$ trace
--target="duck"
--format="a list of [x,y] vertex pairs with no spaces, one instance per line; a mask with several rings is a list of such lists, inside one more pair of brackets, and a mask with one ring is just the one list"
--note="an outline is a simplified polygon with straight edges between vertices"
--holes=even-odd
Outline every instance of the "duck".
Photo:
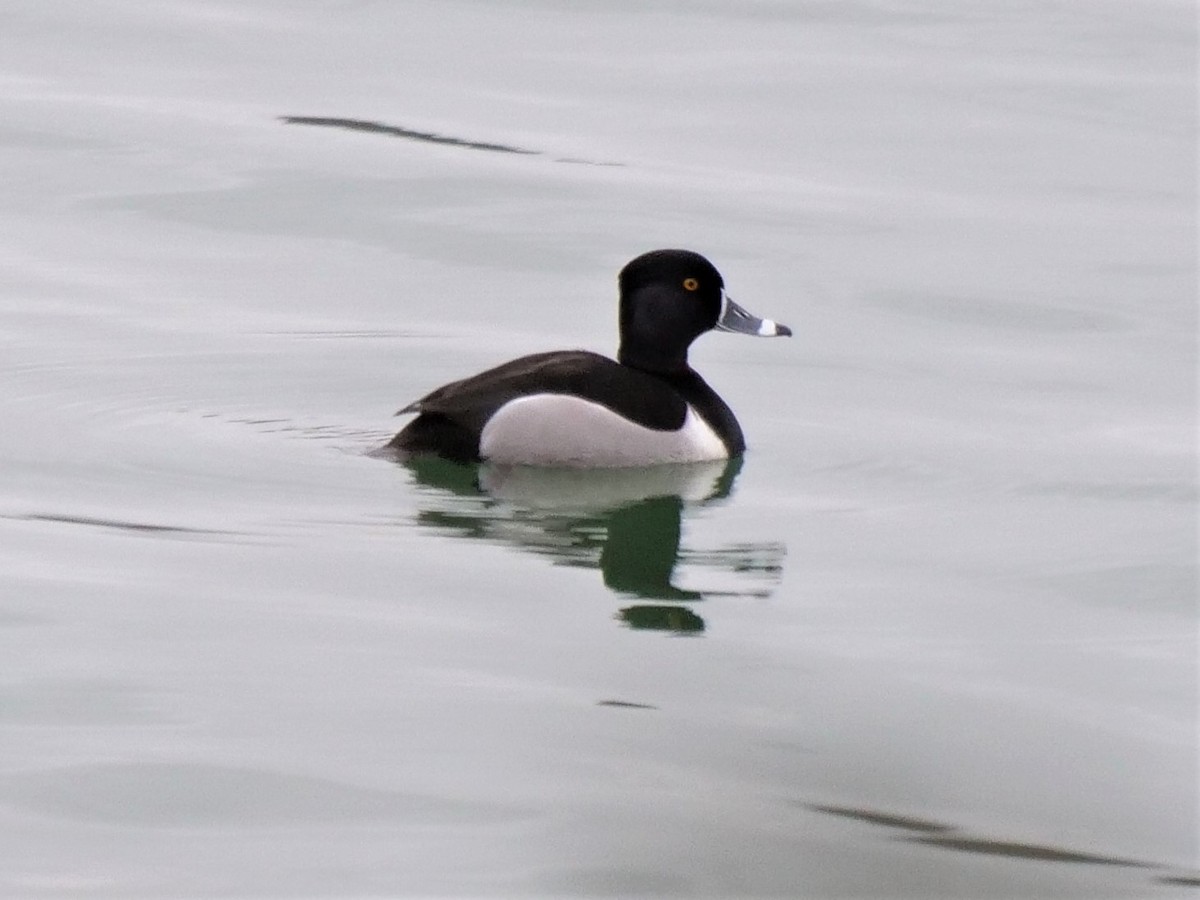
[[619,272],[619,348],[615,359],[587,350],[563,350],[529,354],[434,390],[395,413],[416,415],[386,446],[402,458],[431,455],[456,462],[602,469],[702,462],[739,457],[747,448],[743,432],[731,408],[688,363],[688,351],[695,339],[712,330],[758,336],[791,336],[790,327],[749,313],[727,295],[722,275],[707,258],[691,250],[659,249],[635,257]]

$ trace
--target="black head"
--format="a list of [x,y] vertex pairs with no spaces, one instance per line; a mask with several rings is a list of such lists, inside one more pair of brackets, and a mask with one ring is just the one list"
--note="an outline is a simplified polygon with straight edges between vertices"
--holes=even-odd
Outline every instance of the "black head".
[[759,319],[735,304],[725,295],[723,277],[707,259],[691,250],[654,250],[632,260],[620,271],[620,346],[617,359],[623,364],[647,371],[667,373],[688,371],[687,353],[691,343],[700,335],[715,328],[760,336],[791,335],[791,330],[772,321]]
[[619,274],[620,304],[619,322],[621,341],[618,357],[620,363],[651,371],[681,371],[687,369],[687,352],[690,345],[698,336],[715,327],[722,311],[723,279],[714,266],[700,254],[684,250],[657,250],[639,256],[627,264]]

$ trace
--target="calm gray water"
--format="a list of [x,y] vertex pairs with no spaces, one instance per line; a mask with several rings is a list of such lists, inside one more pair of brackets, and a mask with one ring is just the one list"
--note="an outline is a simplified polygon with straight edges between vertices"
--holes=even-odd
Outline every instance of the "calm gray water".
[[[0,10],[0,897],[366,897],[403,896],[1176,897],[1197,882],[1196,33],[1194,6],[1181,0],[658,2],[25,2]],[[660,246],[688,246],[712,257],[739,303],[796,329],[791,342],[706,336],[692,360],[738,412],[752,448],[741,464],[591,475],[398,464],[371,454],[400,424],[390,413],[437,385],[525,352],[563,347],[615,350],[615,272],[633,255]]]

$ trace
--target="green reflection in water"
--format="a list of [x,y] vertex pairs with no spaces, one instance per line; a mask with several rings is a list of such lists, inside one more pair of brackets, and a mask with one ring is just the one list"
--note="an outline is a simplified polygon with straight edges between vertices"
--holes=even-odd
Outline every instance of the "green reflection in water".
[[[411,473],[422,500],[415,522],[454,537],[479,539],[519,549],[549,559],[553,564],[599,569],[605,586],[618,596],[643,601],[620,609],[615,618],[632,628],[695,635],[705,631],[705,620],[688,605],[716,596],[768,596],[780,577],[785,550],[779,542],[733,544],[712,550],[691,551],[682,547],[685,518],[695,510],[718,505],[729,498],[742,463],[740,459],[709,463],[612,470],[579,470],[459,464],[431,457],[416,457],[398,461]],[[680,564],[726,575],[723,590],[683,589],[674,584]]]
[[634,629],[656,630],[669,631],[681,634],[702,632],[705,627],[704,619],[684,606],[640,604],[621,609],[617,617]]

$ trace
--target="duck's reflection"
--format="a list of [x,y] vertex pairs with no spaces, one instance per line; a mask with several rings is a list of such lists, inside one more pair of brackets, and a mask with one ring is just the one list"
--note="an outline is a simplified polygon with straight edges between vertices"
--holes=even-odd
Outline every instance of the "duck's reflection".
[[[419,524],[461,537],[501,543],[549,558],[553,564],[599,569],[605,585],[620,597],[643,601],[620,609],[617,617],[632,628],[662,630],[682,634],[703,632],[706,623],[688,604],[718,595],[767,597],[778,581],[784,550],[779,543],[737,544],[703,552],[681,547],[684,518],[702,508],[718,505],[730,496],[742,460],[618,470],[579,470],[456,464],[435,458],[413,458],[399,461],[412,474],[421,491],[422,508],[415,517]],[[721,574],[722,586],[711,590],[683,588],[675,584],[680,567]]]

